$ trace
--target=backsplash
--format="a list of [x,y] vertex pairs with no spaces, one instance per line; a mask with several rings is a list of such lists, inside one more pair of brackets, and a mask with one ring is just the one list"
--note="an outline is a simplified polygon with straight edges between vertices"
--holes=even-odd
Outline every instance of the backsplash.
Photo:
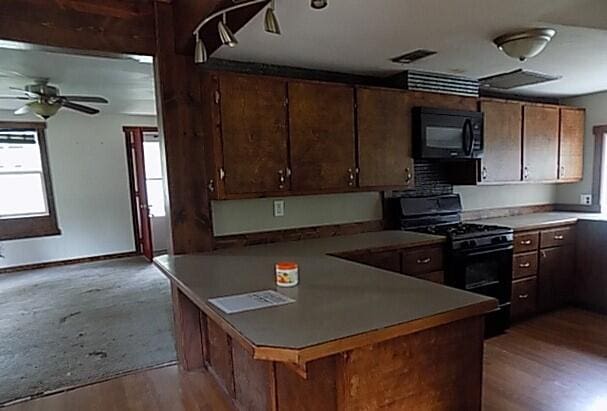
[[446,167],[442,163],[423,160],[416,160],[414,165],[415,175],[415,189],[404,191],[396,191],[392,192],[392,196],[397,197],[424,197],[428,196],[449,194],[453,193],[453,185],[449,183]]

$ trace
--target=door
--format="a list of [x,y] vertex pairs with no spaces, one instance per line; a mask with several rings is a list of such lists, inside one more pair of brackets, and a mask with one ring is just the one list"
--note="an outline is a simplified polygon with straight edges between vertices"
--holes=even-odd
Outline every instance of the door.
[[520,103],[483,100],[480,105],[481,110],[484,114],[484,153],[481,162],[481,170],[480,181],[488,183],[505,182],[515,182],[521,180],[521,160],[522,140],[521,136],[522,118],[522,107]]
[[359,186],[363,188],[384,187],[413,188],[414,184],[414,174],[410,125],[403,113],[408,109],[406,92],[377,89],[359,88],[356,91],[358,136]]
[[578,181],[582,179],[583,173],[583,152],[585,125],[585,112],[583,109],[571,108],[561,108],[560,115],[560,138],[559,161],[559,180],[564,181]]
[[146,128],[134,127],[124,127],[127,149],[127,159],[129,167],[129,176],[135,239],[136,247],[136,251],[142,253],[150,262],[153,258],[153,252],[152,232],[149,212],[150,208],[148,201],[144,156],[143,141],[143,135]]
[[220,97],[224,176],[225,190],[227,194],[244,194],[289,191],[288,173],[289,174],[287,141],[288,139],[286,81],[256,76],[244,76],[221,74],[220,79]]
[[523,181],[557,181],[558,155],[559,113],[559,109],[555,107],[536,105],[524,105],[523,110]]
[[354,127],[354,92],[351,86],[306,82],[290,82],[288,86],[290,142],[292,173],[292,189],[297,192],[320,192],[328,190],[346,191],[356,186],[355,140]]

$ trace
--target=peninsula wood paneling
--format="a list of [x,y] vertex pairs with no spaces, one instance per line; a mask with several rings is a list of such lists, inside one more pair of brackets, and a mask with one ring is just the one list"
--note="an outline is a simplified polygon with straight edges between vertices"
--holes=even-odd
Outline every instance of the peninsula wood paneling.
[[551,182],[557,180],[559,136],[559,111],[558,107],[539,105],[524,104],[523,111],[523,180],[537,182]]
[[354,112],[354,92],[352,87],[338,84],[291,81],[288,86],[290,142],[291,163],[292,167],[291,186],[294,191],[322,191],[326,190],[343,191],[356,188],[356,174]]
[[599,311],[603,313],[607,313],[607,254],[605,251],[607,248],[607,222],[603,221],[581,221],[577,223],[576,260],[576,274],[575,289],[576,295],[575,302],[588,307]]
[[411,125],[403,114],[408,110],[407,101],[407,93],[402,91],[359,87],[356,91],[358,148],[359,182],[360,188],[385,187],[395,187],[401,189],[406,189],[414,186],[414,170],[412,154]]
[[481,182],[513,182],[522,180],[521,165],[522,140],[521,136],[522,120],[522,105],[517,102],[483,100],[479,106],[484,115],[484,153],[481,163]]

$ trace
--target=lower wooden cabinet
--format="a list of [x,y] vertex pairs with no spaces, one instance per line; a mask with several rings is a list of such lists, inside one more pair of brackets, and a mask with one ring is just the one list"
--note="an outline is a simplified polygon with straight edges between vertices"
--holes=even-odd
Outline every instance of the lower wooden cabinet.
[[538,307],[540,311],[545,311],[555,309],[569,302],[573,299],[573,272],[575,264],[574,245],[558,247],[544,249],[540,251],[539,271],[538,280]]
[[402,256],[401,273],[417,277],[418,274],[429,273],[442,270],[443,266],[443,248],[439,246],[437,247],[425,247],[402,251]]
[[400,253],[397,251],[388,251],[386,252],[370,252],[356,255],[349,258],[354,261],[367,265],[378,268],[396,272],[401,272],[401,264]]
[[514,319],[519,319],[531,316],[536,312],[537,306],[537,276],[526,278],[513,281],[512,286],[511,313],[511,317]]

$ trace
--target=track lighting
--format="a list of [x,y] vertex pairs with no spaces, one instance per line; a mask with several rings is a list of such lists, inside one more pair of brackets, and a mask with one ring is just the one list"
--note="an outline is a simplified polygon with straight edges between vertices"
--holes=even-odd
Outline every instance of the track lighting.
[[233,48],[238,44],[238,41],[233,33],[227,25],[227,15],[225,12],[223,15],[223,20],[218,21],[218,33],[222,44],[226,45]]
[[264,28],[266,32],[279,35],[281,34],[279,23],[277,18],[275,14],[275,2],[276,1],[272,0],[269,7],[266,10],[264,22]]
[[195,52],[195,63],[199,64],[201,63],[205,63],[208,59],[207,51],[205,46],[203,42],[200,38],[198,34],[196,35]]

